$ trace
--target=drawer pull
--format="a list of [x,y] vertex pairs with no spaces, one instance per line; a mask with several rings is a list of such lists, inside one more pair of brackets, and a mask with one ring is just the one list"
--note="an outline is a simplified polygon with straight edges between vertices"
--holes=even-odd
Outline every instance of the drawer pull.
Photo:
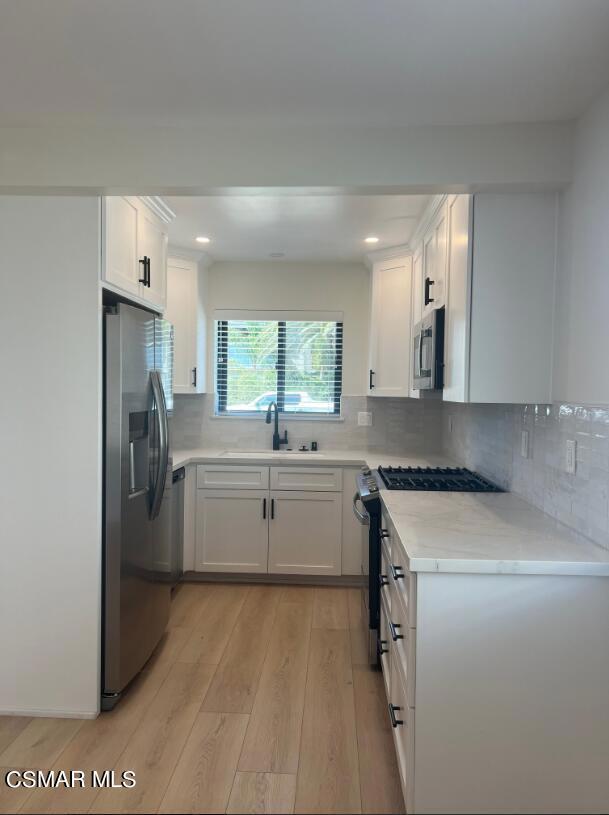
[[396,712],[400,712],[401,708],[400,706],[393,705],[391,702],[388,706],[392,727],[395,728],[404,725],[404,720],[396,718]]
[[389,581],[388,576],[384,574],[380,574],[379,577],[379,584],[381,588],[385,586],[389,585]]
[[391,569],[394,580],[404,579],[405,575],[403,569],[403,567],[392,564]]
[[390,621],[388,624],[390,632],[393,641],[396,642],[400,639],[404,639],[403,635],[396,631],[402,627],[400,624],[396,624]]
[[377,652],[379,656],[380,657],[385,654],[389,652],[389,649],[385,647],[387,645],[387,641],[382,639],[378,641],[377,646]]

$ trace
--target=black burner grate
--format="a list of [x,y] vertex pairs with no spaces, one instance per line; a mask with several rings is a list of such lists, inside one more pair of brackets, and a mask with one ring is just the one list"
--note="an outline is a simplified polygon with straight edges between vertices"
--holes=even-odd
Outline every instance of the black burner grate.
[[465,468],[399,467],[385,467],[379,466],[378,472],[387,488],[392,490],[431,491],[495,492],[504,491],[480,475]]

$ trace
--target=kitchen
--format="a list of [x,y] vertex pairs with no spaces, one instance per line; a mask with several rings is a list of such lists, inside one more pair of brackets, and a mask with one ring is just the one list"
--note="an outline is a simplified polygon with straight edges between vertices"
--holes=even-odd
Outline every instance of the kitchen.
[[[604,371],[607,236],[609,108],[606,84],[589,64],[588,83],[546,116],[484,122],[408,125],[405,142],[378,128],[371,167],[369,131],[329,123],[351,135],[338,147],[319,123],[294,124],[288,149],[279,130],[221,131],[220,125],[171,128],[156,122],[144,136],[80,123],[23,125],[24,112],[0,132],[0,256],[5,376],[17,398],[4,400],[2,551],[0,709],[0,811],[325,812],[608,812],[609,386]],[[609,23],[604,8],[591,3],[576,25],[591,50]],[[84,785],[55,787],[21,780],[24,771],[83,771]],[[578,38],[560,56],[547,38],[546,59],[579,66]],[[538,25],[551,25],[540,1],[528,37],[542,49]],[[564,1],[552,24],[559,39],[573,6]],[[179,14],[164,25],[185,32]]]

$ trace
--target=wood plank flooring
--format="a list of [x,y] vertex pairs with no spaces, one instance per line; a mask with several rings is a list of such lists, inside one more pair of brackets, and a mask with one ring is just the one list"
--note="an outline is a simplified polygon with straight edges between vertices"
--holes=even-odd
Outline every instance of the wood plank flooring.
[[[367,668],[358,592],[353,589],[250,585],[184,584],[175,592],[169,628],[145,668],[116,708],[92,721],[0,717],[0,813],[129,813],[148,812],[177,813],[400,813],[404,811],[381,674]],[[4,782],[5,771],[13,768],[98,770],[135,771],[138,784],[132,789],[9,789]]]

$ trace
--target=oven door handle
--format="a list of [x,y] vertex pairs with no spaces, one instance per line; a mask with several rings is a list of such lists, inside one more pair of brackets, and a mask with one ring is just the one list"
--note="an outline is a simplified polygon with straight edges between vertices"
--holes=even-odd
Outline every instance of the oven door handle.
[[370,520],[368,514],[359,510],[357,504],[361,500],[359,493],[355,493],[353,500],[353,511],[355,516],[362,525],[369,525]]

